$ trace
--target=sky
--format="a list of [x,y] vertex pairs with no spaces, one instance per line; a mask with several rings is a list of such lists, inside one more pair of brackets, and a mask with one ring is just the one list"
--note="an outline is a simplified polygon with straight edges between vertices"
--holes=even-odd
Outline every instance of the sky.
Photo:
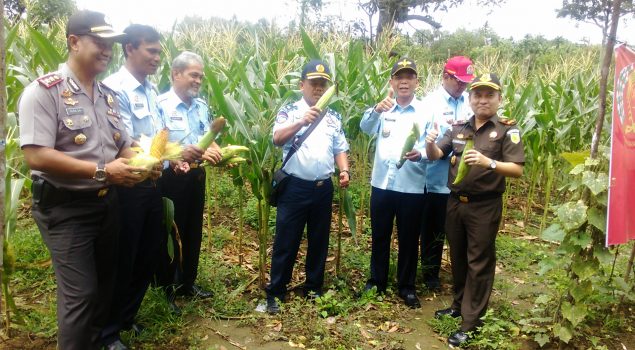
[[[298,16],[297,0],[234,0],[230,1],[206,0],[151,1],[147,0],[76,0],[78,8],[104,12],[113,26],[121,30],[131,23],[151,24],[161,30],[169,30],[175,22],[187,16],[218,17],[229,19],[235,16],[238,20],[255,22],[262,18],[272,21],[283,28],[290,21]],[[549,39],[561,36],[574,42],[585,43],[601,43],[601,29],[594,25],[556,17],[556,9],[561,4],[561,0],[507,0],[505,4],[498,7],[483,8],[476,6],[476,0],[465,0],[464,4],[447,12],[440,12],[431,14],[442,25],[441,29],[452,32],[459,28],[464,28],[470,30],[479,28],[486,24],[502,37],[520,40],[527,34],[544,36]],[[341,17],[344,21],[362,21],[368,25],[368,19],[364,12],[356,7],[357,0],[324,0],[325,5],[321,14]],[[620,21],[617,38],[622,41],[635,41],[635,18],[628,21]],[[401,25],[402,31],[413,32],[418,29],[431,29],[427,24],[417,21],[411,21]],[[377,18],[373,18],[373,23],[377,24]]]

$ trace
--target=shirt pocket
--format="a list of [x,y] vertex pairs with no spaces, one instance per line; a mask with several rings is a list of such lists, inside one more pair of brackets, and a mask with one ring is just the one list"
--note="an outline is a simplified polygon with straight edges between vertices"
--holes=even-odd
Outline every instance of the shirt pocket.
[[452,145],[453,153],[458,156],[460,156],[463,152],[466,145],[467,140],[465,139],[460,139],[454,138],[452,141]]
[[174,116],[173,116],[166,118],[165,123],[166,123],[166,127],[171,131],[185,131],[187,128],[187,119],[183,117],[179,116],[178,117]]
[[497,158],[500,154],[501,149],[500,138],[496,138],[498,139],[490,139],[485,143],[479,147],[479,151],[483,154],[490,158],[496,159],[500,159],[498,158]]
[[64,116],[61,121],[62,126],[61,127],[61,131],[73,132],[84,129],[92,127],[92,121],[90,117],[86,115],[73,115],[71,116]]

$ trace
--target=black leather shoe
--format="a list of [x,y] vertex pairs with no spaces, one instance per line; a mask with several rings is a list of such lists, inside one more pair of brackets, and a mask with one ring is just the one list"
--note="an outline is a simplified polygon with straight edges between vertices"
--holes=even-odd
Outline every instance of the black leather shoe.
[[105,350],[129,350],[129,348],[119,340],[116,340],[116,341],[104,347]]
[[448,338],[448,344],[452,347],[460,347],[467,344],[466,343],[470,340],[470,337],[466,332],[462,331],[457,331]]
[[278,303],[275,298],[267,298],[267,304],[266,309],[267,313],[272,314],[276,314],[280,312],[279,304]]
[[447,309],[436,310],[434,315],[436,319],[439,319],[444,316],[449,316],[453,318],[457,318],[461,316],[461,312],[457,310],[455,310],[451,308],[447,308]]
[[207,291],[196,285],[192,285],[190,288],[184,286],[178,289],[177,290],[177,295],[199,298],[200,299],[204,299],[212,297],[213,294],[211,292]]
[[414,292],[408,292],[408,293],[400,295],[400,296],[404,301],[405,305],[412,309],[416,309],[421,307],[420,301]]

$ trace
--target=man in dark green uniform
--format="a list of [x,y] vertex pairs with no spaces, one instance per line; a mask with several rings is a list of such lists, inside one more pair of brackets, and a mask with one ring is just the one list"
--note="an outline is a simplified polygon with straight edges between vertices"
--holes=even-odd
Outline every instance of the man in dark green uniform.
[[[454,317],[462,316],[462,323],[460,329],[449,337],[448,341],[451,346],[460,346],[469,340],[469,333],[481,325],[480,319],[485,313],[493,285],[496,261],[495,241],[502,214],[502,195],[505,190],[505,177],[519,177],[523,174],[524,154],[519,130],[514,121],[496,116],[502,99],[500,82],[496,74],[488,74],[479,75],[471,84],[469,94],[470,106],[475,114],[466,122],[459,122],[452,126],[438,143],[434,143],[438,135],[438,127],[432,124],[427,128],[426,147],[428,158],[432,160],[450,156],[450,164],[448,183],[451,192],[447,207],[446,228],[450,249],[454,286],[454,299],[450,308],[436,311],[435,317],[446,315]],[[460,183],[454,184],[462,155],[469,169]],[[464,150],[470,138],[475,143],[472,150]]]
[[125,159],[135,154],[130,148],[131,140],[121,119],[115,92],[96,80],[96,76],[105,71],[112,56],[112,44],[125,34],[116,32],[105,22],[103,14],[90,11],[80,11],[69,18],[66,33],[69,54],[67,62],[56,72],[40,77],[24,90],[19,106],[20,142],[26,162],[32,170],[33,217],[50,252],[57,282],[57,298],[58,350],[88,350],[101,348],[98,339],[99,331],[105,324],[113,294],[119,223],[117,196],[111,185],[131,186],[142,179],[138,172],[145,169],[129,166]]

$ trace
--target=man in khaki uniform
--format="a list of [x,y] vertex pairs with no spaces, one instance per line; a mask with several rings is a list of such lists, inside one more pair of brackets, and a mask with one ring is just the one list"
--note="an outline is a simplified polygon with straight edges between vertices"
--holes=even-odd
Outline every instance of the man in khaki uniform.
[[[454,317],[462,316],[461,328],[447,339],[451,346],[460,346],[469,340],[469,332],[474,331],[482,323],[480,319],[485,313],[493,285],[496,261],[495,241],[502,214],[502,195],[505,190],[505,177],[519,177],[523,174],[524,155],[520,132],[514,121],[499,117],[496,114],[502,100],[500,81],[496,75],[487,73],[477,77],[470,86],[469,99],[474,115],[466,122],[457,122],[446,132],[441,140],[435,144],[438,133],[437,124],[427,127],[426,146],[427,157],[432,160],[450,156],[450,163],[448,185],[451,191],[447,206],[446,231],[450,249],[454,287],[454,299],[451,308],[435,311],[436,318],[446,315]],[[467,175],[457,184],[453,184],[457,176],[461,156],[465,157],[465,163],[470,166]],[[474,149],[464,151],[468,139],[473,139]]]
[[116,193],[111,188],[112,184],[131,186],[141,179],[137,172],[144,169],[129,166],[126,159],[134,154],[130,149],[131,140],[126,132],[120,117],[115,93],[94,79],[105,70],[112,56],[112,44],[124,34],[115,32],[105,21],[103,14],[90,11],[79,11],[69,18],[66,35],[69,54],[66,64],[57,72],[40,77],[25,89],[19,107],[20,141],[26,162],[32,169],[33,215],[51,255],[57,282],[58,349],[67,350],[99,349],[98,335],[111,304],[117,248],[117,234],[119,222]]

